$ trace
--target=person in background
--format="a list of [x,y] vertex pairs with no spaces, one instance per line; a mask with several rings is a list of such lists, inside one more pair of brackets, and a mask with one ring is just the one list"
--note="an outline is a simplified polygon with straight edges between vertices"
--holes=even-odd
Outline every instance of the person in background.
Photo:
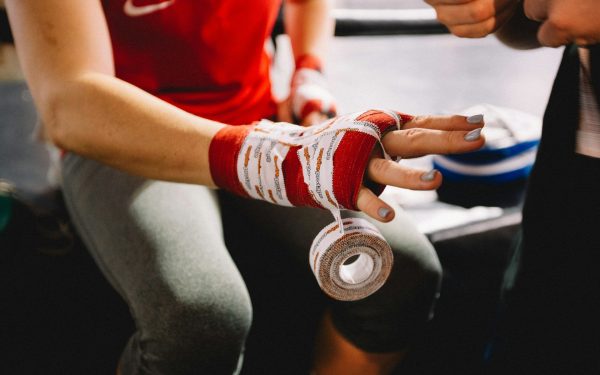
[[[0,28],[0,81],[23,80],[22,74],[19,68],[14,47],[9,41],[8,35],[4,35],[4,30],[8,25],[1,25],[5,27]],[[0,0],[0,11],[5,9],[4,0]]]
[[[223,233],[235,238],[238,228],[222,228],[221,215],[239,217],[244,228],[260,223],[264,239],[274,237],[284,244],[272,249],[246,242],[244,246],[255,254],[255,266],[262,269],[280,255],[299,260],[304,273],[310,273],[306,258],[312,237],[332,219],[328,212],[305,208],[288,208],[240,198],[210,189],[218,185],[234,192],[241,186],[231,157],[240,151],[236,144],[255,128],[251,124],[261,119],[290,120],[310,125],[335,114],[335,104],[322,83],[321,63],[332,28],[327,0],[286,0],[284,26],[291,39],[296,65],[289,102],[276,103],[272,96],[269,75],[270,58],[265,47],[281,3],[277,1],[102,0],[6,0],[7,10],[20,60],[48,139],[62,149],[62,188],[72,220],[102,272],[127,303],[137,327],[124,349],[117,370],[121,374],[230,374],[239,372],[253,313],[248,289],[225,244]],[[394,223],[383,231],[395,252],[395,265],[387,283],[371,297],[355,302],[330,301],[318,335],[312,369],[316,374],[389,374],[428,320],[439,288],[441,268],[430,243],[368,187],[392,185],[415,189],[434,189],[442,182],[439,172],[411,170],[382,157],[362,132],[348,137],[364,147],[340,146],[335,154],[348,160],[347,172],[329,176],[349,199],[348,206],[382,223]],[[380,111],[366,111],[363,118],[375,125],[385,150],[393,156],[411,157],[432,153],[467,152],[482,147],[482,116],[415,117]],[[288,195],[307,206],[317,206],[301,185]],[[285,188],[303,175],[287,174],[294,166],[284,165]],[[286,296],[272,295],[273,312],[286,302]],[[303,369],[290,362],[289,374]],[[335,117],[330,124],[348,121],[346,117]],[[275,285],[291,280],[271,280]],[[365,161],[353,169],[356,160]],[[297,128],[282,124],[282,129]]]
[[488,355],[491,371],[504,374],[590,374],[600,372],[600,340],[598,300],[600,296],[600,281],[597,269],[600,259],[600,237],[597,233],[600,220],[600,114],[599,108],[600,74],[600,3],[595,0],[570,1],[566,0],[425,0],[436,9],[438,19],[455,35],[474,38],[494,34],[504,43],[515,48],[526,49],[542,46],[556,47],[565,46],[564,56],[556,78],[544,118],[543,132],[535,166],[530,178],[523,214],[521,233],[507,267],[503,287],[502,312],[497,336],[492,342]]

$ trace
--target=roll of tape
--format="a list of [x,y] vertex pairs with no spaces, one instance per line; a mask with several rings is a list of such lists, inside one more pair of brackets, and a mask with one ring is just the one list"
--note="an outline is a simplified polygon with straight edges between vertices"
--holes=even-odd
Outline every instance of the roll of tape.
[[[393,262],[393,255],[389,246],[377,228],[364,219],[342,219],[340,205],[334,193],[334,156],[345,134],[349,132],[361,132],[369,135],[379,142],[382,136],[379,128],[367,121],[355,121],[361,113],[337,117],[339,121],[331,120],[312,127],[306,127],[285,123],[276,123],[266,120],[259,122],[244,140],[237,161],[238,179],[246,192],[252,198],[266,200],[279,205],[292,206],[287,195],[283,173],[283,163],[291,147],[295,147],[302,171],[302,177],[310,195],[319,206],[330,211],[336,221],[323,228],[313,242],[310,252],[310,265],[322,290],[332,298],[349,301],[362,299],[377,291],[384,283],[389,275]],[[401,120],[394,111],[383,111],[396,121],[396,126],[400,126]],[[380,143],[386,159],[391,158]]]
[[353,301],[363,299],[377,291],[385,282],[390,274],[393,263],[393,254],[390,247],[376,227],[366,220],[357,218],[343,219],[343,230],[339,225],[337,220],[321,230],[313,242],[310,251],[310,265],[321,289],[332,298],[345,301]]

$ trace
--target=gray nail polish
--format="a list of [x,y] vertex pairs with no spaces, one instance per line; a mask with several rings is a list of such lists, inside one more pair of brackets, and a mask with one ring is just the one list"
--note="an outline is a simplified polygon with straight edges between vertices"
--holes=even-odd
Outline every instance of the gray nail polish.
[[484,117],[483,114],[476,114],[478,115],[474,115],[467,117],[467,122],[471,124],[477,124],[482,122]]
[[481,128],[480,128],[473,130],[468,133],[464,136],[464,139],[467,141],[474,141],[479,139],[480,138]]
[[434,180],[437,170],[435,169],[433,169],[421,175],[421,180],[427,182]]
[[385,218],[389,215],[390,211],[389,209],[385,207],[382,207],[378,209],[378,213],[381,218]]

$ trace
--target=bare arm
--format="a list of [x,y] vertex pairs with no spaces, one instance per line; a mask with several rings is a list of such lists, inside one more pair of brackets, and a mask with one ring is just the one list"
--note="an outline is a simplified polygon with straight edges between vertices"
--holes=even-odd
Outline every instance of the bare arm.
[[311,54],[323,58],[329,39],[333,36],[334,22],[330,14],[331,4],[331,0],[287,0],[285,8],[284,20],[286,33],[289,35],[295,57],[307,54]]
[[19,55],[24,72],[48,136],[57,146],[132,173],[152,178],[209,185],[213,185],[209,167],[208,148],[211,138],[224,125],[191,115],[115,77],[109,34],[100,1],[62,0],[5,0]]

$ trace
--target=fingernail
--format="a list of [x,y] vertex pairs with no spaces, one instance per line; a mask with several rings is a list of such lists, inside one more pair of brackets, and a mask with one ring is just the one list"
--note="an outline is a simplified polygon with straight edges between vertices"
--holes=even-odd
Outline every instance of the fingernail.
[[433,169],[421,175],[421,180],[427,182],[434,180],[437,170],[435,169]]
[[478,115],[474,115],[467,117],[467,122],[471,124],[477,124],[482,122],[484,117],[483,114],[476,114]]
[[464,136],[464,139],[467,141],[474,141],[479,139],[480,138],[481,128],[480,128],[473,130],[468,133]]
[[379,207],[378,213],[381,218],[385,218],[389,215],[390,211],[391,210],[385,207],[381,207],[380,209]]

